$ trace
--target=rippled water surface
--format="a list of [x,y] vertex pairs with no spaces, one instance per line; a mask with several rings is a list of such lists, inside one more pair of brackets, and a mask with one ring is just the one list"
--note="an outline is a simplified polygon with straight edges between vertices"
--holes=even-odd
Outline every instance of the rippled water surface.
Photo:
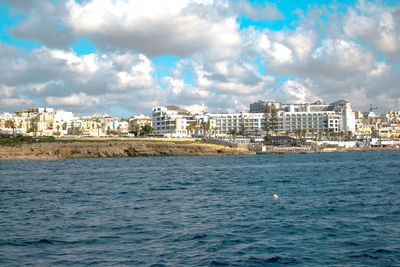
[[293,265],[316,266],[326,265],[333,266],[400,266],[400,152],[366,152],[362,153],[330,153],[322,154],[186,157],[157,157],[67,160],[63,161],[0,162],[0,266],[19,266],[27,264],[38,266],[74,265],[123,266],[206,266],[223,265],[238,266]]

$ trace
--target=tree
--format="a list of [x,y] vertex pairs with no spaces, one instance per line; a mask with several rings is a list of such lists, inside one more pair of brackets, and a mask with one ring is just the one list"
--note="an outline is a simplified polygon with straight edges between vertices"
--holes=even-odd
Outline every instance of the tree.
[[192,135],[194,131],[195,129],[196,131],[197,126],[197,122],[193,122],[189,124],[186,128],[186,129],[188,132],[189,133]]
[[311,131],[310,131],[312,136],[312,140],[314,140],[315,129],[311,129]]
[[301,132],[302,133],[300,133],[303,138],[302,139],[302,143],[304,143],[306,134],[308,132],[304,129],[302,129]]
[[299,140],[300,142],[301,138],[301,129],[295,129],[294,133],[295,135]]
[[129,132],[134,134],[136,136],[140,135],[140,127],[136,120],[132,120],[130,121],[129,122]]
[[228,133],[231,134],[234,141],[235,142],[236,142],[237,132],[233,129],[229,129]]
[[67,133],[69,134],[67,135],[81,135],[83,134],[82,130],[78,127],[72,127],[74,128],[69,128]]
[[278,114],[276,110],[275,106],[272,106],[270,113],[270,127],[273,133],[274,131],[275,135],[277,135],[278,121]]
[[268,136],[271,128],[270,121],[270,111],[268,107],[267,107],[264,112],[263,118],[263,122],[262,127],[265,132],[266,132],[266,136]]
[[242,136],[246,135],[246,132],[244,124],[241,124],[240,128],[239,135],[243,135]]
[[343,141],[343,136],[344,138],[345,134],[343,130],[341,130],[340,133],[340,141]]
[[193,128],[191,124],[190,124],[186,126],[187,134],[188,136],[190,133],[190,136],[193,130]]
[[220,128],[216,127],[214,129],[214,134],[216,138],[217,133],[219,129]]
[[276,110],[275,106],[270,107],[267,107],[264,112],[263,130],[265,130],[266,134],[264,139],[265,139],[266,142],[270,140],[271,140],[271,135],[269,134],[270,132],[271,131],[277,135],[278,131],[277,132],[278,122],[278,114]]
[[207,134],[210,129],[210,123],[206,122],[205,122],[201,124],[203,125],[202,126],[204,133],[204,135],[207,136]]
[[12,120],[6,120],[5,123],[5,127],[7,128],[11,128],[13,129],[13,133],[15,136],[15,127],[16,129],[15,122]]
[[377,138],[377,131],[374,126],[373,128],[372,126],[371,130],[371,134],[373,138]]
[[347,139],[348,141],[352,140],[353,134],[353,132],[351,131],[347,131]]
[[335,140],[336,140],[337,134],[336,132],[332,132],[331,137],[332,135]]
[[319,132],[318,133],[317,141],[322,141],[323,132],[321,131]]
[[38,127],[36,123],[35,124],[35,120],[33,117],[30,121],[28,130],[29,134],[30,132],[34,132],[36,136],[36,134],[37,130],[38,132]]
[[271,115],[269,107],[267,107],[264,112],[263,121],[262,127],[266,134],[265,133],[264,139],[266,143],[271,140],[271,137],[269,133],[271,129],[271,120],[270,122]]
[[142,126],[142,130],[145,135],[147,135],[151,133],[154,129],[151,125],[147,124],[144,126]]

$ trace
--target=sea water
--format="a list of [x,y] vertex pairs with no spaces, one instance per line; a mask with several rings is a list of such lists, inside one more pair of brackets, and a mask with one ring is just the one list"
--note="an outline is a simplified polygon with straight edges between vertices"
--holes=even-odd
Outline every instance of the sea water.
[[295,265],[310,266],[400,266],[400,152],[354,152],[314,154],[281,155],[162,157],[115,158],[109,159],[79,159],[56,161],[18,161],[0,162],[0,266],[30,266],[212,266],[222,265],[235,266]]

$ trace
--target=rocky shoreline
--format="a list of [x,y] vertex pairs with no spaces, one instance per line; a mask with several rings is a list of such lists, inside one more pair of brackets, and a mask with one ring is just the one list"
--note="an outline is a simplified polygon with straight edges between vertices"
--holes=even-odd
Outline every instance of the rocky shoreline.
[[0,146],[0,160],[59,160],[73,158],[102,158],[125,157],[158,156],[179,156],[214,155],[238,155],[261,154],[302,154],[317,153],[336,152],[391,151],[400,149],[384,148],[364,148],[342,149],[321,149],[304,152],[282,151],[273,151],[259,152],[251,151],[245,148],[234,148],[208,143],[201,144],[197,143],[180,144],[180,143],[156,141],[157,142],[143,141],[92,141],[88,142],[76,140],[71,142],[57,142],[25,144],[21,144],[14,146]]
[[77,141],[75,142],[59,142],[49,143],[23,144],[16,146],[0,146],[0,160],[56,160],[72,158],[97,158],[120,157],[155,156],[183,156],[206,155],[231,155],[254,154],[256,153],[243,149],[231,148],[224,146],[209,144],[177,144],[170,142],[156,142],[134,141],[123,141],[81,142]]

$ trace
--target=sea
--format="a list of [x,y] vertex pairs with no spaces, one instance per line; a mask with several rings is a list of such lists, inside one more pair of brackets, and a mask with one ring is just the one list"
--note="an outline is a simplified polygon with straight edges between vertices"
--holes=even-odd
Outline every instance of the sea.
[[0,161],[0,266],[286,266],[400,266],[400,151],[382,152],[363,152],[273,155],[111,158],[101,159],[73,159],[54,161]]

